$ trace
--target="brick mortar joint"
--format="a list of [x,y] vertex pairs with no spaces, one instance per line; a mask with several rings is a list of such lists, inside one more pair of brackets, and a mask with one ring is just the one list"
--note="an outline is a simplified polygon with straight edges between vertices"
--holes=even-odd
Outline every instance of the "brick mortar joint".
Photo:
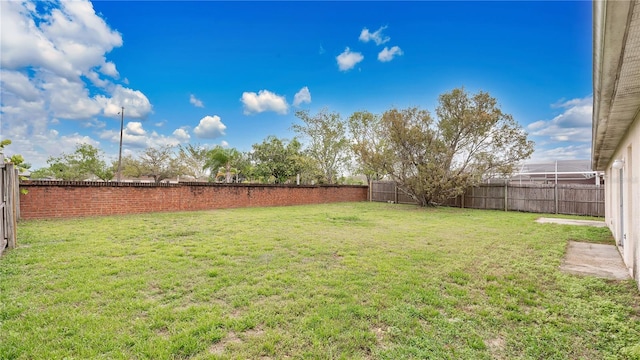
[[20,182],[20,186],[33,187],[66,187],[99,188],[134,188],[138,187],[147,188],[178,188],[191,187],[214,188],[238,188],[242,189],[249,188],[263,188],[286,189],[310,189],[351,188],[368,188],[368,185],[342,185],[332,184],[310,185],[282,184],[233,184],[217,183],[195,182],[165,183],[129,182],[109,182],[87,181],[60,181],[38,180],[24,180]]

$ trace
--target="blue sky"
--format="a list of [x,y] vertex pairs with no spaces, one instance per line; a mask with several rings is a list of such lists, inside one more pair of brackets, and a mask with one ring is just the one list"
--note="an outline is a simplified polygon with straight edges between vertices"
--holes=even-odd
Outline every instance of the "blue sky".
[[230,146],[246,151],[269,135],[292,138],[290,127],[297,119],[294,114],[298,109],[339,111],[344,118],[361,109],[379,113],[394,107],[420,106],[434,113],[438,95],[463,85],[469,92],[487,91],[497,98],[504,112],[511,113],[536,142],[535,161],[590,158],[592,89],[591,80],[591,2],[237,2],[107,1],[93,2],[1,2],[1,53],[2,137],[14,140],[6,154],[20,153],[36,168],[46,166],[47,157],[71,152],[79,141],[99,146],[109,160],[117,159],[121,106],[125,107],[124,153],[136,154],[148,146],[190,144]]

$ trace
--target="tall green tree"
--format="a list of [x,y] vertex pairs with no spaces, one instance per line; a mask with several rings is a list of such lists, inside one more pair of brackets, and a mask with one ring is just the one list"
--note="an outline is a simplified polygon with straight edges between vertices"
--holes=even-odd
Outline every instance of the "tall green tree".
[[4,140],[0,140],[0,150],[4,150],[4,148],[12,143],[10,139],[2,139]]
[[357,172],[365,175],[368,181],[373,180],[381,180],[386,173],[384,164],[388,162],[386,150],[386,134],[384,133],[381,121],[381,116],[367,111],[359,111],[352,114],[349,118],[347,124],[351,139],[350,147],[355,157],[357,164]]
[[284,183],[291,179],[301,172],[304,167],[302,160],[304,155],[301,152],[302,144],[295,138],[290,141],[273,136],[269,136],[261,143],[252,145],[253,150],[251,155],[254,163],[254,171],[255,175],[263,179],[263,181],[268,181],[271,177],[275,183]]
[[[7,158],[4,158],[5,163],[10,163],[14,164],[19,173],[20,180],[27,180],[28,178],[21,175],[28,171],[31,167],[30,163],[26,163],[24,157],[19,154],[15,154]],[[4,139],[0,141],[0,161],[4,156],[4,148],[12,143],[10,139]],[[25,195],[29,192],[25,189],[20,189],[20,193],[25,194]]]
[[55,178],[55,175],[52,170],[48,167],[42,167],[44,168],[40,168],[33,171],[31,171],[30,178],[30,179],[34,180],[51,178]]
[[528,139],[526,133],[510,114],[503,113],[496,100],[489,93],[481,91],[475,94],[468,94],[463,88],[459,88],[439,96],[439,104],[436,111],[439,120],[438,127],[445,145],[452,153],[444,167],[452,169],[454,174],[471,173],[477,179],[494,174],[511,174],[514,166],[531,155],[534,149],[534,143]]
[[303,124],[293,124],[292,129],[306,142],[306,147],[305,152],[312,158],[313,158],[323,174],[323,180],[330,184],[335,183],[341,172],[348,164],[348,157],[349,145],[346,135],[346,126],[339,113],[335,112],[330,112],[324,109],[312,116],[308,110],[297,111],[296,116],[302,120]]
[[[7,158],[6,156],[4,159],[5,162],[14,164],[20,173],[25,172],[31,168],[31,164],[27,163],[22,155],[18,154],[15,154]],[[9,139],[4,139],[0,141],[0,154],[3,154],[5,148],[13,142]]]
[[112,169],[103,159],[103,154],[101,150],[89,144],[78,144],[72,154],[63,154],[59,157],[50,157],[47,161],[50,171],[58,178],[64,180],[73,180],[78,181],[85,180],[94,176],[105,181],[111,180],[115,174]]
[[252,161],[250,153],[246,152],[240,152],[240,156],[236,159],[234,164],[236,171],[236,181],[250,180],[254,175],[254,165]]
[[220,168],[224,168],[225,178],[225,183],[230,183],[232,180],[232,174],[238,170],[233,167],[236,162],[241,159],[241,154],[236,148],[224,148],[219,145],[207,152],[205,163],[203,167],[205,169],[210,169],[212,177],[215,179]]
[[178,153],[178,158],[182,166],[185,175],[192,177],[197,180],[200,179],[205,178],[207,174],[206,166],[207,160],[207,155],[209,151],[205,146],[188,144],[185,146],[180,145]]
[[428,111],[415,108],[409,108],[404,110],[392,109],[383,114],[382,120],[387,139],[385,152],[390,160],[384,164],[384,170],[395,180],[399,187],[423,206],[454,195],[447,190],[455,185],[451,179],[447,179],[445,172],[441,165],[447,155],[447,150],[438,136],[433,120]]
[[[148,176],[153,178],[155,183],[159,183],[163,180],[178,176],[185,172],[183,167],[178,158],[174,153],[174,147],[168,145],[166,146],[150,147],[144,150],[133,164],[126,166],[136,169],[139,175],[137,176]],[[131,159],[127,159],[128,163]]]
[[[143,167],[141,161],[130,154],[128,154],[123,156],[121,160],[122,174],[123,176],[137,178],[141,177],[143,173]],[[118,166],[117,160],[113,162],[112,167],[116,170]]]
[[14,164],[20,173],[23,173],[27,171],[31,168],[31,164],[27,163],[22,155],[18,154],[14,154],[8,158],[5,158],[5,162],[8,162]]
[[387,135],[385,150],[389,160],[383,167],[398,184],[400,188],[422,205],[437,204],[460,194],[468,187],[480,182],[487,177],[511,173],[516,164],[528,158],[533,153],[533,142],[527,139],[527,135],[511,116],[502,112],[495,99],[483,91],[470,95],[462,88],[440,95],[436,113],[439,121],[434,121],[428,111],[415,108],[401,110],[392,109],[384,113],[381,121],[383,130]]

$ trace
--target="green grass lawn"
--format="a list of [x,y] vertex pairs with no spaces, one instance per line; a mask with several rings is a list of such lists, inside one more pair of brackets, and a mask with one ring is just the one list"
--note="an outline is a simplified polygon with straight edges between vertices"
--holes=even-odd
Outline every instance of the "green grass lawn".
[[381,203],[347,203],[324,205],[134,215],[82,219],[20,222],[19,247],[0,258],[0,359],[183,359],[278,359],[289,358],[330,359],[608,359],[640,358],[640,296],[632,280],[620,282],[565,274],[558,270],[568,239],[613,243],[608,229],[534,223],[539,214],[442,208],[428,209]]

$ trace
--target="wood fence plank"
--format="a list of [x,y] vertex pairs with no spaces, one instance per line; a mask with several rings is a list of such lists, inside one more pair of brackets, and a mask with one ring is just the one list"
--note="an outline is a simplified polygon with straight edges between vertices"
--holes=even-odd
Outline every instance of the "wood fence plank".
[[8,244],[7,222],[6,213],[5,192],[6,194],[6,183],[5,178],[6,166],[3,162],[0,166],[0,229],[0,256]]
[[18,174],[13,164],[5,164],[6,169],[5,174],[5,179],[7,187],[6,192],[5,212],[7,220],[7,246],[10,250],[17,246],[17,227],[15,193],[14,188],[18,186]]
[[[543,213],[554,213],[574,215],[583,215],[604,217],[604,188],[596,185],[574,184],[559,184],[556,188],[555,184],[510,184],[506,186],[502,184],[482,184],[468,189],[462,195],[448,200],[443,205],[447,206],[480,209],[487,209]],[[412,204],[416,203],[411,197],[398,190],[396,199],[396,187],[394,182],[386,181],[372,182],[371,201],[394,201],[398,203]]]

